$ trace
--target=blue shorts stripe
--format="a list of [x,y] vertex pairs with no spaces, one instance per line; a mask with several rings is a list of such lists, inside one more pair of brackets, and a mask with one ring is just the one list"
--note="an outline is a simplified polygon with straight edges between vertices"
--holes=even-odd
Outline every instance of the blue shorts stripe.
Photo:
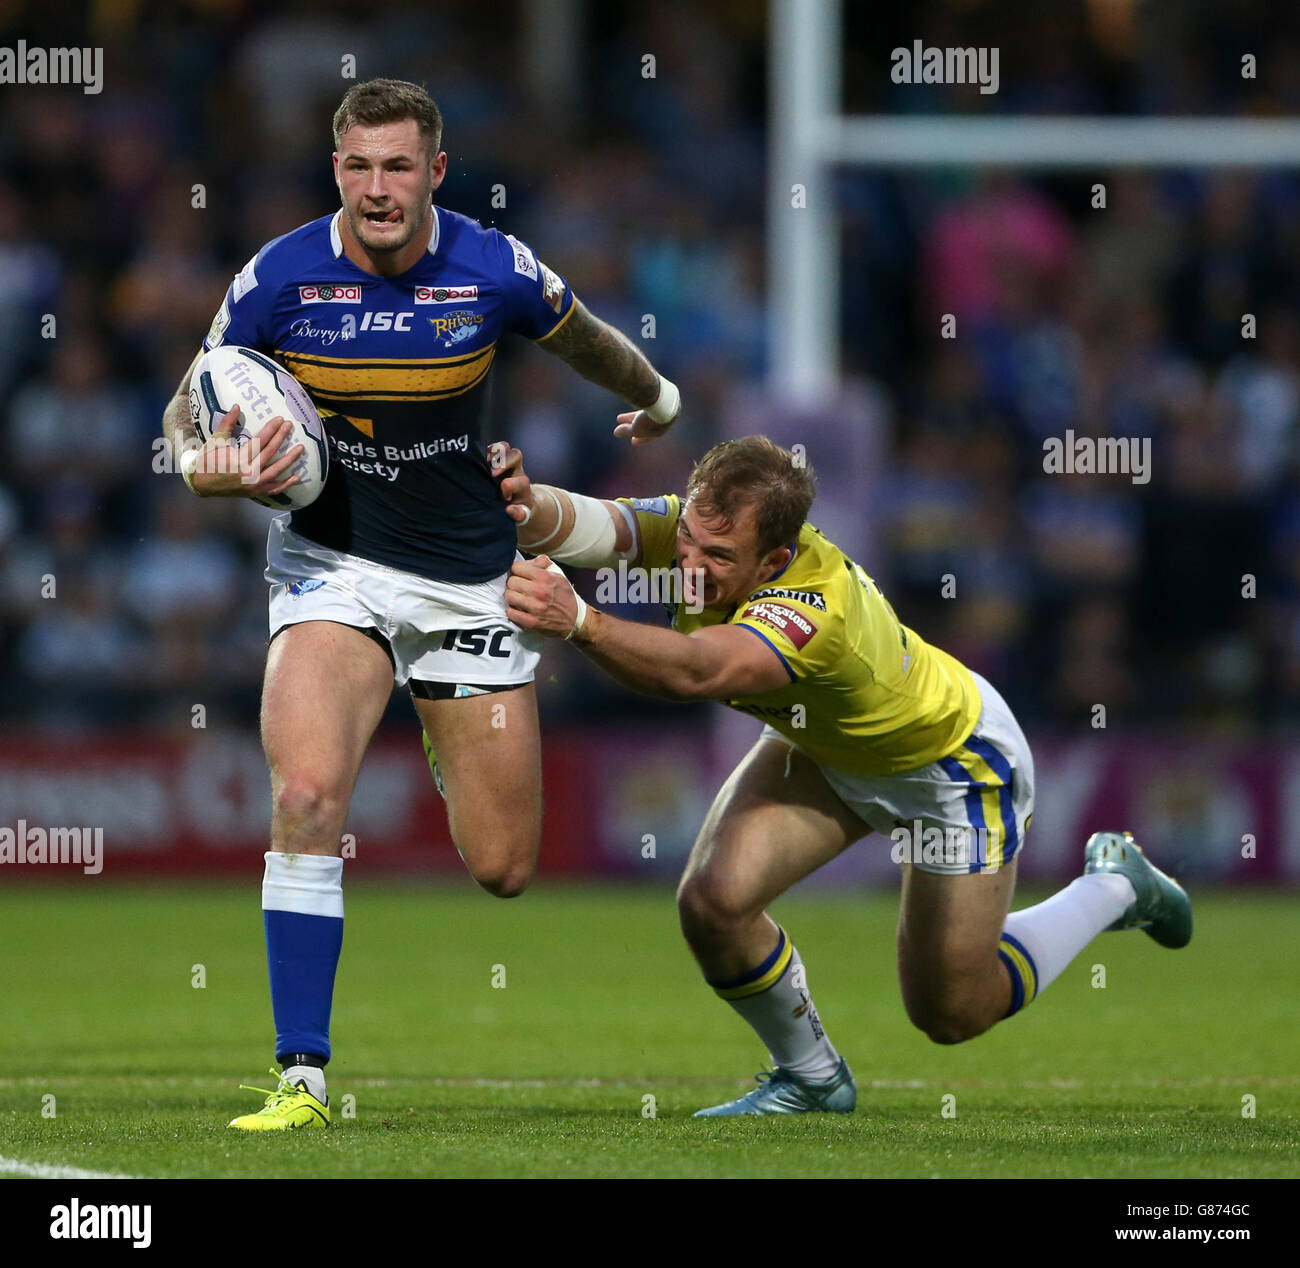
[[1020,845],[1014,809],[1013,783],[1014,772],[1008,759],[992,744],[981,737],[972,735],[965,741],[965,747],[982,757],[1002,782],[1002,786],[999,790],[999,806],[1003,830],[1003,841],[1002,864],[1006,865],[1015,855]]
[[998,777],[1006,784],[1011,784],[1012,772],[1010,764],[1006,757],[985,739],[972,734],[965,742],[965,746],[983,758]]

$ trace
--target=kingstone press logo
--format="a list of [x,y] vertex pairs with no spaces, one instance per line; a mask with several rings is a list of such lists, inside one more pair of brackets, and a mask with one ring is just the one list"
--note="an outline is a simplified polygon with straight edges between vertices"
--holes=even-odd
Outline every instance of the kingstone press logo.
[[0,46],[0,84],[36,85],[41,84],[68,84],[81,85],[85,94],[96,95],[103,90],[103,48],[50,48],[29,46],[25,40],[19,40],[16,46]]

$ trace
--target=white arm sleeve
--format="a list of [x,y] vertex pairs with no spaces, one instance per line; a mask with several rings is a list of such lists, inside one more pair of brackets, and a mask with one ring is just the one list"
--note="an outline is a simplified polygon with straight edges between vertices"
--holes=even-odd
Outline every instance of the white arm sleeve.
[[544,551],[552,560],[577,566],[594,568],[611,565],[617,559],[615,523],[601,500],[568,491],[576,515],[572,530],[561,545]]

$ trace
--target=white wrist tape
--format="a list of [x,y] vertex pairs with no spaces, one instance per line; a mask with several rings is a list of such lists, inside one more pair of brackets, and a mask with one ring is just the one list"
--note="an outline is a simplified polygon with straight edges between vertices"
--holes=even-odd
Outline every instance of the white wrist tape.
[[[534,486],[534,493],[540,492],[545,493],[550,500],[556,511],[556,527],[550,534],[536,541],[519,543],[522,547],[532,553],[541,553],[541,548],[557,536],[560,530],[563,518],[562,509],[558,497],[550,487],[545,485]],[[532,516],[530,511],[529,516],[521,523],[527,523]]]
[[577,606],[577,614],[573,625],[568,634],[565,635],[565,640],[570,641],[580,632],[585,622],[589,607],[575,589],[574,594]]
[[[574,506],[575,520],[572,529],[565,540],[546,552],[551,558],[560,562],[585,567],[609,566],[615,557],[616,527],[602,500],[570,492],[568,496]],[[535,553],[538,548],[536,544],[526,547]]]
[[644,412],[655,422],[660,424],[671,423],[680,411],[680,393],[675,384],[664,376],[660,376],[660,390],[655,402],[646,408]]
[[183,479],[190,491],[198,495],[193,482],[193,477],[201,458],[201,449],[189,448],[182,452],[179,462],[179,468]]
[[[572,640],[581,630],[585,621],[588,611],[588,606],[574,588],[573,593],[576,604],[576,617],[570,630],[565,636],[566,641]],[[549,564],[547,570],[568,581],[564,572],[553,559]]]

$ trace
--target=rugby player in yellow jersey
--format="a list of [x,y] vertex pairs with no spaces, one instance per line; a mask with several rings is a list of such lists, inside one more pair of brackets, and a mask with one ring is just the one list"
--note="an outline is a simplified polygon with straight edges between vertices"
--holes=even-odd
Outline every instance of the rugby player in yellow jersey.
[[[521,627],[564,638],[629,688],[673,698],[718,700],[766,722],[760,738],[720,790],[695,843],[677,894],[682,930],[708,982],[758,1033],[776,1067],[740,1100],[700,1111],[704,1116],[853,1110],[855,1081],[821,1026],[797,949],[766,911],[771,901],[872,830],[885,835],[903,869],[898,944],[899,981],[909,1019],[937,1043],[953,1044],[975,1037],[1029,1004],[1099,932],[1140,927],[1165,946],[1184,946],[1191,936],[1191,906],[1182,888],[1149,863],[1128,833],[1096,833],[1085,846],[1085,874],[1042,904],[1008,914],[1020,850],[1033,810],[1033,763],[1025,737],[1003,699],[988,682],[905,626],[865,571],[806,521],[814,496],[814,473],[766,438],[754,436],[718,444],[694,467],[685,496],[600,501],[528,481],[517,449],[500,466],[521,549],[546,553],[514,564],[506,592],[509,615]],[[551,563],[552,559],[583,566],[681,567],[687,583],[671,629],[625,621],[588,607]]]

